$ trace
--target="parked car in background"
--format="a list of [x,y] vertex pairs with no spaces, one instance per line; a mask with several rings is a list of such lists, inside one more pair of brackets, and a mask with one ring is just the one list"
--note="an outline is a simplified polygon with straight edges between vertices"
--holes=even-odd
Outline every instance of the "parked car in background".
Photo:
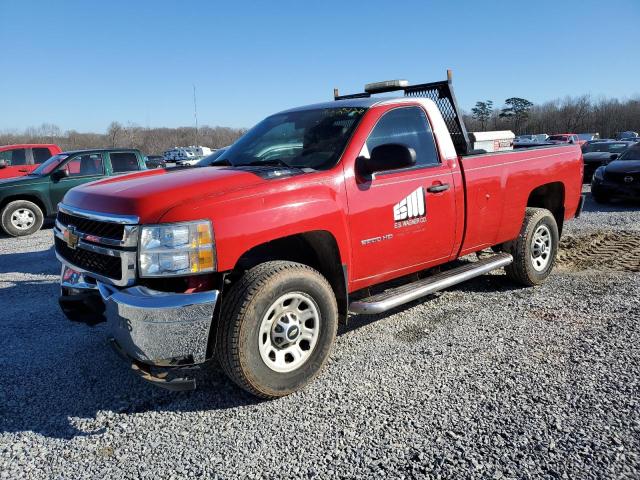
[[50,158],[29,174],[19,178],[0,180],[0,225],[5,232],[12,236],[23,236],[31,234],[40,229],[45,218],[56,214],[57,205],[71,188],[108,176],[146,170],[144,157],[138,150],[124,149],[100,149],[63,152]]
[[620,155],[613,154],[611,162],[606,165],[599,167],[594,173],[592,181],[591,192],[595,201],[599,203],[605,203],[609,201],[613,198],[626,198],[636,200],[640,200],[640,143],[634,143]]
[[616,133],[616,139],[622,140],[625,139],[635,139],[639,137],[639,133],[632,131],[625,131],[621,132]]
[[514,140],[513,147],[514,149],[531,148],[542,146],[548,146],[553,144],[548,141],[549,135],[545,134],[534,134],[530,135],[521,135]]
[[147,168],[165,168],[166,166],[166,162],[163,156],[157,155],[148,155],[145,157],[145,161]]
[[554,144],[582,144],[586,142],[580,140],[577,134],[566,133],[564,134],[556,134],[550,135],[547,141]]
[[[172,149],[165,151],[163,154],[164,159],[168,162],[175,162],[176,165],[191,165],[196,163],[200,159],[211,154],[212,150],[206,146],[195,146],[181,147],[175,147]],[[190,163],[183,163],[185,162],[192,162]]]
[[618,155],[634,144],[634,142],[616,141],[600,141],[596,140],[585,143],[582,147],[584,166],[584,182],[587,183],[591,181],[593,174],[597,168],[608,163],[614,155]]
[[600,136],[599,133],[580,133],[582,134],[577,134],[579,140],[582,141],[586,142],[596,140],[598,140]]
[[535,135],[519,135],[514,138],[514,144],[519,143],[532,143],[537,142],[537,136]]
[[197,167],[202,167],[214,165],[215,161],[230,147],[224,147],[219,149],[218,149],[213,153],[199,160],[195,165]]
[[37,168],[41,164],[53,156],[61,152],[60,147],[54,144],[15,144],[11,145],[0,146],[0,179],[17,177],[26,175]]

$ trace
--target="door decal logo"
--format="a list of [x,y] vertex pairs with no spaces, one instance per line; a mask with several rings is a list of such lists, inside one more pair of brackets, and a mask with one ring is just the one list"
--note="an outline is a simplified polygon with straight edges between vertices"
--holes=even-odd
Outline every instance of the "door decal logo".
[[409,195],[393,206],[393,211],[395,226],[397,228],[426,222],[426,215],[425,192],[424,187],[420,187]]

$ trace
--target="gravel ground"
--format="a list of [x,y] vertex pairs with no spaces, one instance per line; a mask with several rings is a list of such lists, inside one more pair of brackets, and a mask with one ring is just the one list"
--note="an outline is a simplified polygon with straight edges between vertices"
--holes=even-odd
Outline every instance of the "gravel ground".
[[[204,373],[199,390],[189,393],[171,393],[145,384],[129,372],[105,344],[103,325],[92,328],[67,322],[56,305],[58,265],[53,254],[50,228],[25,239],[0,238],[0,478],[159,478],[206,477],[235,478],[425,477],[438,478],[640,478],[640,273],[632,272],[640,259],[618,260],[640,243],[640,206],[617,204],[603,208],[588,201],[584,216],[566,226],[568,253],[546,285],[525,289],[513,287],[500,272],[480,278],[380,318],[351,317],[349,325],[341,329],[329,364],[321,376],[304,391],[276,401],[257,401],[231,385],[215,366]],[[571,262],[571,249],[594,262]]]

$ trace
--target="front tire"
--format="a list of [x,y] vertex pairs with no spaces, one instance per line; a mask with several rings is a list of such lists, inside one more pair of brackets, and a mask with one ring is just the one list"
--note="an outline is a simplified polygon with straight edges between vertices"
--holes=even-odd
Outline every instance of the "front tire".
[[527,286],[542,284],[550,274],[555,263],[559,241],[559,235],[556,221],[550,210],[539,208],[527,208],[524,221],[519,236],[508,244],[506,251],[512,254],[514,261],[505,268],[508,277],[515,282]]
[[39,206],[32,202],[25,200],[16,200],[7,204],[2,211],[0,218],[2,228],[8,235],[16,237],[30,235],[39,230],[42,226],[44,219],[44,215]]
[[317,271],[303,264],[281,261],[269,261],[248,270],[225,294],[221,307],[220,324],[217,330],[217,355],[220,363],[227,376],[243,389],[261,398],[278,398],[299,390],[312,380],[321,370],[327,359],[336,336],[338,314],[335,296],[327,280]]

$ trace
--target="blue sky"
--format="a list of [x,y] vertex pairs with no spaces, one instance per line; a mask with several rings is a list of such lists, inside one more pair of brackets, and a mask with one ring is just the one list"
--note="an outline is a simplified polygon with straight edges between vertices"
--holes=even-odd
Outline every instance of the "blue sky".
[[413,83],[444,79],[446,68],[453,68],[457,99],[466,110],[478,100],[491,98],[498,106],[509,96],[522,96],[536,103],[568,95],[586,94],[624,98],[640,96],[640,0],[580,1],[411,1],[395,2],[317,1],[226,2],[208,1],[61,1],[0,0],[0,57],[4,72],[0,77],[0,130],[18,130],[46,122],[81,131],[104,131],[112,120],[144,126],[193,126],[192,84],[197,86],[199,124],[250,127],[266,115],[293,106],[331,99],[333,86],[346,93],[361,91],[365,82],[404,77]]

